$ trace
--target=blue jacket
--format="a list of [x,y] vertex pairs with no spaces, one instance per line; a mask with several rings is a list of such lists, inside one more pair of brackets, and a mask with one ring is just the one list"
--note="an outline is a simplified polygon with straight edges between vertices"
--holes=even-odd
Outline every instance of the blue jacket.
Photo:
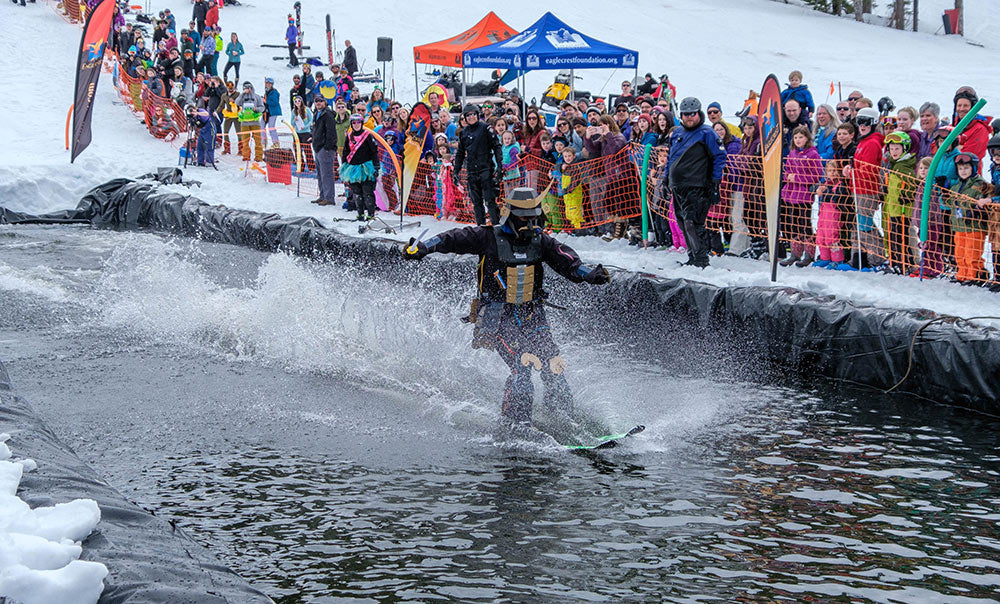
[[799,102],[804,112],[810,114],[814,113],[815,109],[813,98],[809,90],[807,85],[802,84],[792,89],[789,85],[781,94],[782,105],[789,99],[794,99]]
[[271,90],[265,92],[265,96],[264,98],[266,110],[269,116],[273,117],[282,115],[280,104],[280,93],[274,88],[269,89]]
[[656,146],[657,138],[657,134],[651,131],[647,131],[639,142],[642,146],[649,145]]
[[225,51],[228,58],[229,62],[236,64],[241,63],[241,57],[244,53],[244,48],[241,42],[234,43],[230,42],[227,46]]
[[820,156],[824,160],[831,159],[834,153],[833,144],[836,132],[836,128],[828,127],[818,127],[816,133],[814,143]]
[[670,138],[670,148],[667,163],[669,187],[688,186],[707,186],[713,182],[721,181],[726,160],[726,153],[718,137],[712,128],[706,125],[702,116],[700,125],[690,130],[682,126],[674,129]]
[[368,101],[366,108],[369,114],[374,106],[379,106],[383,110],[383,114],[387,113],[389,109],[389,104],[384,99],[379,101]]
[[289,24],[288,28],[287,28],[285,37],[288,44],[297,44],[298,31],[294,24]]

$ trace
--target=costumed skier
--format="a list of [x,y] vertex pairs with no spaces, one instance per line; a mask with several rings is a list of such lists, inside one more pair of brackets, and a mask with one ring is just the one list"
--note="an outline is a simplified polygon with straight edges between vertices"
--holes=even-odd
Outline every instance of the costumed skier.
[[418,260],[431,253],[477,254],[480,258],[477,271],[478,292],[467,321],[475,324],[473,348],[495,349],[511,371],[506,383],[501,416],[511,423],[527,423],[531,421],[533,392],[532,369],[540,371],[545,390],[544,404],[550,409],[568,414],[572,412],[572,395],[564,375],[566,363],[552,337],[545,314],[544,263],[571,281],[598,285],[610,282],[609,272],[601,265],[591,266],[584,264],[572,249],[541,231],[545,221],[540,202],[549,191],[537,195],[533,188],[515,188],[503,209],[501,222],[495,227],[472,226],[450,230],[421,242],[410,241],[403,251],[404,259]]

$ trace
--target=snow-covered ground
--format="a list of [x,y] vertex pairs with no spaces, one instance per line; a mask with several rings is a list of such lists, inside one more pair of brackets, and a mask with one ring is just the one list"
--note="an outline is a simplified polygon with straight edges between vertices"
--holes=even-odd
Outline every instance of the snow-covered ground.
[[[967,2],[967,28],[984,47],[970,45],[965,39],[891,30],[768,0],[707,0],[700,2],[621,0],[610,19],[606,3],[586,2],[559,5],[556,16],[598,38],[633,47],[640,52],[640,72],[669,73],[680,94],[720,100],[726,110],[739,108],[749,89],[758,88],[767,72],[784,77],[790,69],[802,69],[818,101],[823,101],[830,81],[841,81],[845,95],[856,87],[874,99],[889,94],[899,107],[934,100],[949,114],[954,89],[971,83],[985,99],[1000,99],[1000,83],[993,71],[999,43],[983,27],[998,20],[983,0]],[[0,109],[11,144],[0,149],[0,203],[17,211],[44,212],[71,207],[89,188],[110,178],[137,175],[177,162],[177,148],[153,138],[121,103],[108,76],[102,79],[95,102],[93,143],[72,166],[63,145],[65,118],[71,99],[79,31],[51,11],[51,0],[43,0],[25,8],[0,3],[0,68],[5,75],[7,94],[0,95]],[[982,289],[962,287],[939,280],[922,283],[906,277],[791,268],[780,270],[776,285],[887,308],[922,308],[964,317],[998,313],[998,296]],[[452,3],[444,10],[439,3],[419,1],[376,12],[362,7],[333,14],[339,46],[348,37],[359,49],[359,58],[373,65],[375,36],[394,37],[396,96],[405,101],[413,98],[411,46],[445,38],[473,24],[485,9],[475,4]],[[262,175],[244,177],[241,164],[226,156],[218,171],[189,168],[186,177],[204,181],[196,195],[207,202],[291,216],[312,215],[329,227],[357,237],[356,223],[340,221],[350,215],[336,207],[320,208],[295,195],[294,188],[265,183]],[[769,285],[766,263],[734,258],[712,259],[713,267],[703,270],[680,266],[682,254],[634,248],[622,242],[605,243],[594,237],[565,237],[588,261],[670,277],[680,277],[721,285]],[[248,50],[242,75],[261,85],[265,76],[275,76],[283,95],[290,86],[291,70],[270,57],[281,55],[281,49],[260,49],[259,43],[280,43],[291,3],[267,1],[221,10],[224,32],[237,31]],[[535,2],[510,0],[498,12],[515,28],[528,26],[543,12]],[[324,14],[304,6],[305,41],[313,54],[325,54]],[[595,91],[615,84],[630,74],[588,71],[581,86]],[[923,30],[934,32],[944,0],[921,2]],[[529,97],[540,93],[553,74],[542,72],[528,77]],[[154,11],[171,5],[184,24],[189,3],[152,1]],[[422,216],[420,230],[440,231],[456,225]]]
[[0,433],[0,594],[22,604],[67,604],[96,602],[104,587],[103,581],[109,570],[101,563],[79,560],[82,550],[80,542],[94,530],[101,517],[96,501],[88,499],[79,499],[49,507],[31,508],[16,495],[23,474],[38,467],[32,459],[12,460],[12,453],[8,445],[9,435]]

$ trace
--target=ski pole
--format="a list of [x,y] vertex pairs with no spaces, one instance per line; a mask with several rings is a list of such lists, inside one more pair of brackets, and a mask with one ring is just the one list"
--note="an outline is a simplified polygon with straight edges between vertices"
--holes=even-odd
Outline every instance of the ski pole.
[[416,253],[418,249],[417,246],[421,241],[424,236],[425,236],[429,229],[425,229],[414,241],[411,245],[406,248],[407,253]]

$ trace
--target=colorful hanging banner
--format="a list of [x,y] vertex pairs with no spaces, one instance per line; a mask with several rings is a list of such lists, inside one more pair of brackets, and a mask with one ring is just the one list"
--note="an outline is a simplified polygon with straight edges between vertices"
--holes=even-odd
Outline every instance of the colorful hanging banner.
[[71,156],[71,164],[91,142],[91,125],[93,102],[97,86],[110,36],[115,4],[115,0],[99,0],[96,6],[90,11],[82,34],[76,79]]
[[777,248],[779,225],[779,203],[781,183],[782,145],[782,120],[783,112],[778,79],[771,73],[764,82],[758,102],[757,112],[760,134],[767,223],[769,257],[771,265],[771,281],[776,281],[777,263]]

